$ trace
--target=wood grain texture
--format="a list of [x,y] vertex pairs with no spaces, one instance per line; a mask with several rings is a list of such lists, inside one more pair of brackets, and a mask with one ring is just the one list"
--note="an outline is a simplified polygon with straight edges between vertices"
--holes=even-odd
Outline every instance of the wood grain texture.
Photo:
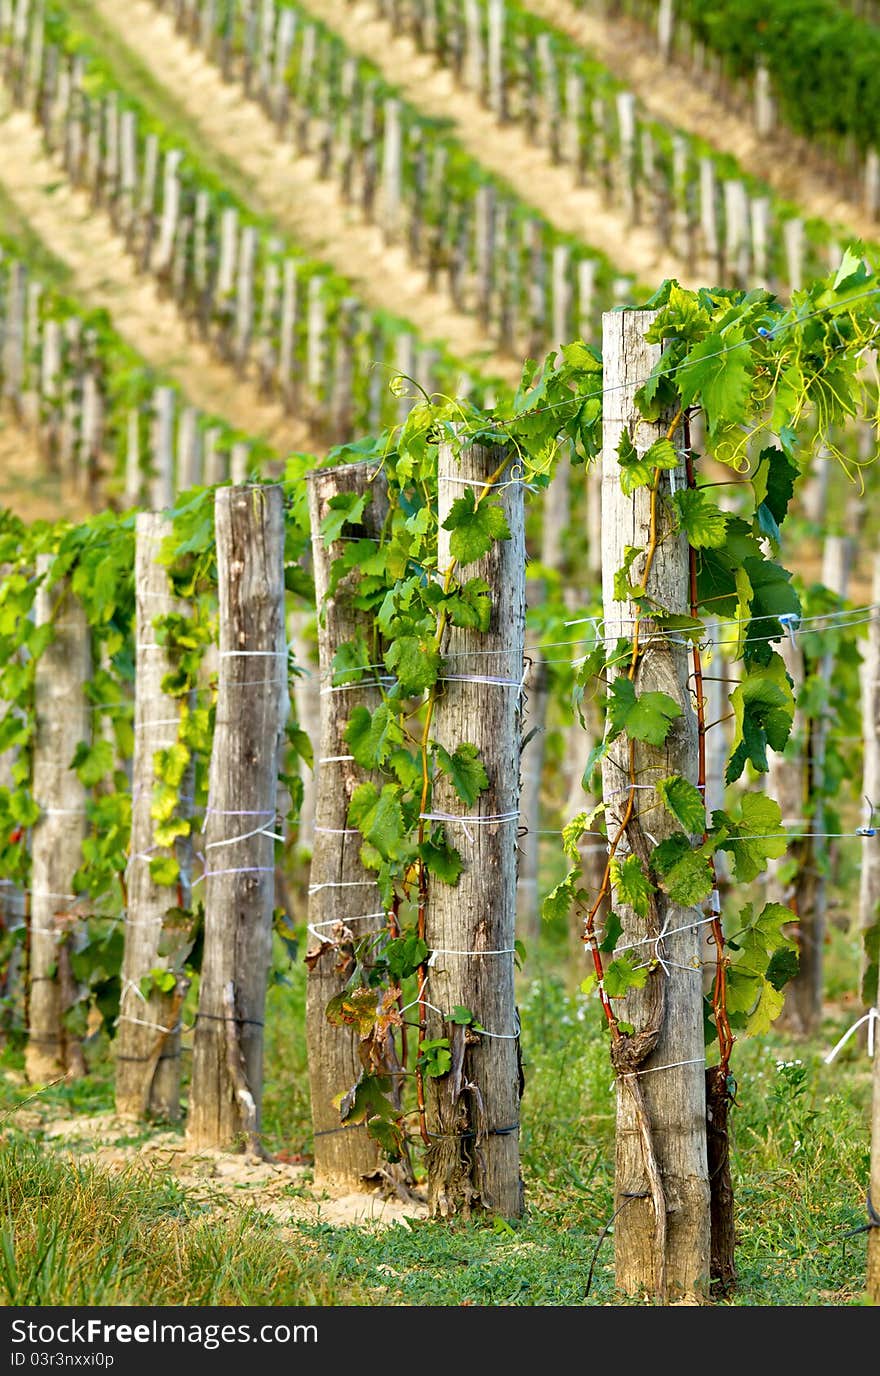
[[[427,1000],[446,1013],[463,1004],[492,1036],[467,1031],[428,1008],[428,1038],[450,1037],[454,1067],[448,1076],[430,1080],[428,1129],[436,1135],[428,1152],[430,1207],[434,1215],[449,1216],[491,1210],[508,1217],[520,1215],[523,1206],[519,1159],[519,1108],[521,1081],[514,976],[518,815],[512,819],[484,824],[446,823],[447,836],[463,858],[463,869],[456,886],[430,881],[426,920],[426,941],[435,955],[429,973]],[[521,726],[519,683],[523,663],[525,608],[525,557],[523,488],[515,481],[485,499],[503,506],[511,538],[496,542],[484,557],[466,566],[462,576],[485,578],[492,592],[492,613],[488,632],[451,627],[444,650],[444,674],[491,674],[508,681],[500,684],[445,680],[436,703],[431,735],[451,754],[465,741],[476,746],[489,779],[488,788],[470,808],[459,798],[447,776],[438,772],[433,787],[432,812],[489,818],[519,813]],[[450,534],[441,528],[466,479],[479,491],[504,460],[500,448],[467,446],[458,462],[448,446],[441,446],[439,462],[439,567],[442,573],[451,563]]]
[[[171,653],[158,643],[153,621],[159,616],[185,611],[182,603],[172,595],[166,569],[158,561],[163,541],[172,532],[171,520],[157,513],[143,512],[136,516],[135,592],[136,606],[136,661],[131,840],[127,876],[127,904],[119,1025],[116,1042],[116,1112],[122,1117],[140,1119],[149,1113],[175,1121],[180,1115],[180,1035],[172,1020],[177,991],[142,994],[139,981],[154,968],[168,969],[167,957],[159,954],[168,909],[190,907],[191,839],[182,837],[174,848],[156,846],[152,809],[155,781],[155,752],[172,747],[178,738],[179,700],[163,693],[162,680],[174,668]],[[158,884],[150,872],[150,858],[177,855],[180,877],[172,886]],[[191,798],[182,797],[176,815],[191,816]],[[154,1047],[164,1028],[170,1028],[153,1062]],[[181,795],[192,794],[192,778],[182,784]]]
[[[358,938],[385,925],[381,900],[374,876],[360,864],[361,836],[348,830],[348,807],[354,790],[370,776],[349,757],[345,728],[356,705],[373,712],[382,699],[373,670],[365,669],[362,683],[331,693],[334,656],[339,646],[360,635],[371,646],[371,617],[351,604],[360,582],[356,569],[341,580],[332,598],[326,598],[331,568],[346,546],[339,540],[326,547],[319,530],[333,496],[344,493],[370,494],[360,525],[346,527],[346,534],[376,538],[388,509],[384,479],[371,461],[315,471],[307,475],[317,605],[322,609],[319,620],[320,729],[315,751],[318,767],[315,803],[315,828],[310,877],[309,922],[323,937],[330,937],[338,920]],[[339,1183],[357,1190],[379,1162],[378,1148],[363,1126],[343,1127],[332,1099],[355,1085],[362,1071],[355,1034],[349,1029],[332,1027],[324,1015],[328,1002],[344,988],[334,950],[327,949],[308,974],[306,1021],[316,1183]],[[322,944],[312,932],[308,952],[317,952]]]
[[259,1132],[263,1069],[263,1024],[271,938],[274,889],[274,841],[257,827],[274,830],[280,745],[288,710],[284,598],[284,521],[282,489],[274,486],[244,486],[219,488],[215,508],[219,595],[219,683],[206,824],[205,942],[193,1056],[192,1087],[187,1139],[189,1148],[242,1146],[241,1110],[229,1068],[225,1001],[227,984],[233,983],[240,1050]]
[[[82,863],[82,843],[87,831],[86,813],[87,791],[69,765],[79,743],[90,741],[91,721],[83,690],[92,670],[91,637],[83,607],[74,596],[66,578],[49,589],[43,582],[36,595],[35,618],[38,625],[53,624],[55,635],[37,663],[35,686],[36,727],[32,770],[34,798],[43,812],[32,833],[29,987],[29,1037],[25,1059],[27,1078],[33,1083],[44,1082],[68,1070],[83,1070],[80,1047],[66,1032],[62,1022],[65,1005],[62,976],[65,950],[76,939],[77,917],[73,896],[73,875]],[[46,576],[53,560],[51,555],[38,555],[36,574]]]
[[[657,1002],[652,982],[665,978],[665,1006],[655,1046],[641,1066],[638,1082],[650,1126],[666,1204],[665,1270],[669,1296],[707,1293],[709,1280],[710,1226],[701,969],[702,947],[699,909],[680,907],[660,892],[657,907],[658,928],[685,929],[664,940],[663,951],[670,963],[668,978],[656,969],[643,990],[632,990],[614,1005],[618,1016],[641,1031]],[[613,647],[617,638],[632,639],[636,604],[614,598],[614,573],[623,565],[625,546],[648,547],[650,490],[643,487],[627,498],[621,490],[617,448],[624,428],[640,451],[665,434],[672,417],[650,424],[641,419],[634,402],[635,389],[648,376],[661,351],[643,340],[652,312],[606,312],[603,335],[605,406],[603,425],[602,530],[603,598],[607,644]],[[653,637],[649,619],[641,627],[642,656],[635,677],[636,692],[663,691],[682,708],[662,748],[636,744],[635,769],[638,783],[631,832],[646,848],[679,830],[649,785],[674,773],[697,783],[697,724],[688,687],[689,657],[685,646]],[[626,1080],[619,1079],[617,1099],[616,1207],[631,1199],[616,1219],[614,1232],[617,1284],[628,1293],[656,1293],[661,1284],[662,1259],[656,1254],[654,1209],[650,1198],[637,1198],[650,1189],[634,1100]],[[648,594],[658,605],[676,612],[689,613],[688,551],[684,537],[673,534],[663,498],[669,491],[669,478],[664,473],[658,498],[660,540],[649,578]],[[608,832],[613,835],[626,807],[630,744],[620,736],[603,762],[603,784]],[[614,900],[624,926],[619,946],[655,935],[630,907]],[[674,474],[679,487],[687,481],[683,461]],[[645,560],[637,559],[630,576],[637,582]],[[649,943],[635,949],[649,959],[654,951]],[[630,848],[626,838],[617,851],[622,858]]]

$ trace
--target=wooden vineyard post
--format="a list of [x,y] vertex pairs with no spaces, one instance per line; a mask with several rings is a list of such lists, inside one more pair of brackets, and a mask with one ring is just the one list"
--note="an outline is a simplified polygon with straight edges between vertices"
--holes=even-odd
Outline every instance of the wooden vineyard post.
[[[32,832],[28,1041],[24,1060],[28,1081],[40,1084],[65,1072],[80,1073],[84,1070],[80,1046],[68,1036],[64,1026],[65,985],[70,986],[69,952],[75,933],[73,875],[82,863],[82,843],[86,833],[87,792],[70,763],[79,743],[89,741],[91,723],[83,688],[91,673],[91,637],[84,611],[65,578],[50,590],[43,582],[36,595],[35,618],[38,625],[53,624],[54,636],[37,663],[35,685],[36,730],[33,751],[33,794],[43,813]],[[47,576],[53,557],[40,554],[37,561],[37,576]]]
[[[523,487],[514,480],[484,498],[502,507],[511,536],[495,543],[486,555],[467,566],[467,576],[484,578],[492,591],[491,623],[486,633],[451,626],[445,651],[430,737],[451,754],[466,742],[476,747],[488,778],[488,786],[471,808],[465,807],[445,773],[434,778],[431,818],[445,818],[446,835],[461,855],[463,869],[455,886],[433,881],[428,886],[424,937],[432,954],[425,991],[428,1039],[450,1038],[454,1072],[429,1081],[428,1122],[428,1188],[430,1209],[434,1216],[455,1217],[489,1210],[507,1218],[521,1215],[523,1205],[519,1158],[520,1067],[518,1014],[515,1006],[514,969],[522,675],[525,614],[525,548]],[[450,534],[441,528],[465,483],[479,496],[486,482],[504,483],[502,448],[468,445],[457,461],[449,445],[440,445],[438,566],[442,574],[451,565]],[[448,1021],[457,1005],[469,1009],[485,1033]]]
[[279,754],[288,703],[284,603],[284,522],[282,489],[274,486],[243,485],[220,488],[215,497],[215,515],[219,594],[219,684],[205,832],[205,940],[195,1039],[187,1143],[189,1148],[245,1146],[250,1154],[259,1152],[263,1067],[263,1026],[274,900],[274,840]]
[[[862,709],[864,754],[862,790],[864,797],[880,808],[880,605],[880,559],[875,553],[875,569],[872,594],[873,608],[870,620],[863,664]],[[880,962],[880,846],[877,836],[865,836],[862,841],[859,905],[859,922],[861,941],[860,993],[866,1010],[878,1002],[878,969]],[[876,1189],[873,1196],[875,1203],[880,1199],[880,1189]],[[880,1255],[878,1255],[878,1281],[880,1281]],[[874,1139],[880,1138],[879,1129]]]
[[[148,1114],[174,1121],[180,1116],[180,1053],[179,1014],[188,983],[180,972],[174,987],[163,993],[156,986],[144,992],[140,983],[154,969],[174,969],[161,945],[182,945],[186,933],[165,926],[168,909],[187,909],[190,904],[190,838],[182,836],[173,847],[161,846],[155,840],[156,824],[152,816],[156,752],[172,748],[178,739],[179,702],[162,691],[162,681],[175,667],[169,650],[157,642],[154,618],[184,610],[172,595],[166,569],[158,562],[163,542],[173,529],[170,519],[157,513],[141,512],[136,516],[135,588],[136,606],[136,666],[131,838],[127,880],[127,908],[116,1060],[115,1103],[119,1117],[143,1120]],[[176,858],[180,871],[168,884],[153,877],[150,861]],[[185,775],[174,817],[187,818],[192,814]]]
[[[617,1285],[626,1293],[677,1297],[708,1292],[710,1265],[710,1196],[707,1163],[701,912],[675,904],[658,890],[654,931],[613,893],[612,906],[624,925],[619,947],[655,936],[666,926],[672,933],[663,940],[669,975],[656,968],[642,989],[632,989],[614,1004],[615,1015],[635,1027],[635,1036],[660,1022],[656,1041],[647,1056],[625,1071],[618,1064],[616,1173],[614,1238]],[[632,640],[638,604],[614,598],[615,573],[624,565],[626,546],[649,549],[652,490],[645,486],[627,497],[622,493],[617,450],[625,429],[639,452],[666,435],[671,418],[645,423],[636,407],[633,395],[660,357],[661,347],[644,342],[653,311],[607,312],[603,318],[604,391],[602,509],[603,610],[607,644]],[[625,819],[629,820],[615,854],[622,860],[627,852],[649,855],[649,847],[677,829],[650,786],[653,781],[675,774],[697,783],[697,725],[688,684],[690,663],[686,646],[654,634],[654,623],[643,617],[640,632],[643,649],[633,682],[637,693],[662,690],[682,708],[661,749],[618,736],[602,763],[607,834],[615,836]],[[657,504],[659,535],[646,589],[651,602],[677,613],[689,614],[689,555],[685,537],[671,535],[662,495],[670,480],[664,473]],[[673,474],[679,486],[687,483],[684,461]],[[637,583],[643,557],[633,567],[629,577]],[[634,773],[639,791],[626,787]]]
[[174,425],[176,398],[174,389],[169,386],[159,386],[154,393],[154,417],[153,422],[151,504],[154,509],[170,508],[174,501]]
[[657,16],[657,29],[658,47],[663,60],[668,63],[671,55],[675,32],[675,11],[674,0],[659,0]]
[[374,672],[367,668],[352,682],[334,692],[332,677],[334,656],[340,646],[360,636],[370,643],[371,617],[351,605],[360,581],[356,573],[345,575],[330,599],[326,597],[332,565],[345,549],[339,541],[326,547],[319,530],[334,497],[351,492],[368,498],[359,526],[353,532],[372,540],[379,535],[386,512],[385,484],[374,463],[358,463],[314,471],[307,475],[318,622],[319,669],[321,684],[314,828],[308,909],[310,935],[306,1022],[316,1183],[336,1183],[362,1189],[363,1177],[376,1170],[379,1150],[362,1125],[343,1126],[332,1099],[355,1085],[362,1070],[356,1035],[350,1029],[331,1027],[326,1018],[327,1005],[345,986],[336,968],[336,950],[323,944],[332,940],[337,921],[359,938],[385,924],[376,878],[360,862],[361,835],[348,829],[348,809],[353,792],[369,776],[353,762],[345,735],[346,726],[356,706],[373,712],[382,699]]

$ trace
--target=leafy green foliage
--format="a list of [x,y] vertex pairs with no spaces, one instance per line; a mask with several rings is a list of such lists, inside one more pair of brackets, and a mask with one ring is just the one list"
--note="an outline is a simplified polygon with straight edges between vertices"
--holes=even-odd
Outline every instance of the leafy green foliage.
[[617,901],[630,906],[637,915],[644,917],[649,913],[650,897],[653,887],[644,872],[641,862],[637,856],[631,854],[621,861],[614,857],[611,862],[611,881],[616,890]]
[[731,854],[735,877],[742,882],[750,882],[766,869],[769,860],[784,855],[787,843],[782,824],[781,808],[777,802],[759,793],[746,792],[740,799],[738,816],[733,816],[723,811],[714,811],[712,817],[713,828],[718,834],[718,848]]
[[681,776],[672,776],[657,781],[655,787],[659,798],[667,810],[679,823],[685,832],[692,833],[702,832],[705,828],[706,814],[704,799],[699,789],[693,784]]
[[722,547],[725,542],[728,517],[701,489],[684,488],[676,490],[671,499],[677,513],[681,529],[687,537],[689,543],[694,549]]
[[439,767],[449,778],[459,797],[469,806],[473,806],[480,795],[488,787],[488,778],[475,746],[469,743],[461,743],[451,755],[444,747],[437,745],[435,749],[435,756]]
[[418,1062],[420,1067],[429,1078],[439,1078],[447,1074],[451,1068],[452,1058],[449,1038],[426,1039],[421,1042]]
[[417,694],[431,687],[439,676],[440,656],[433,644],[416,636],[408,635],[395,640],[385,652],[385,663],[388,669],[396,673],[401,690],[405,694]]
[[753,904],[747,904],[741,911],[735,928],[726,938],[733,955],[727,978],[727,1005],[732,1025],[742,1030],[744,1035],[757,1035],[767,1031],[782,1009],[784,1001],[784,984],[797,970],[797,949],[793,940],[784,934],[783,927],[795,917],[789,908],[770,902],[756,916]]
[[714,888],[714,878],[710,859],[713,848],[711,842],[694,848],[684,835],[676,834],[661,842],[652,853],[651,862],[659,877],[660,885],[674,902],[683,906],[693,906],[707,898]]
[[610,962],[605,970],[603,984],[609,998],[623,997],[631,988],[642,988],[646,984],[649,972],[647,966],[637,964],[631,956],[624,955]]
[[716,435],[721,427],[743,423],[746,418],[753,371],[751,344],[742,328],[731,325],[722,333],[708,332],[686,355],[676,376],[682,403],[688,407],[698,399],[706,417],[709,437]]
[[570,871],[545,897],[542,902],[542,916],[544,920],[550,921],[558,919],[566,919],[570,909],[581,893],[586,896],[579,883],[581,875],[579,866]]
[[624,430],[618,449],[618,460],[621,471],[621,489],[625,495],[630,495],[640,488],[649,486],[654,482],[656,469],[665,470],[674,469],[678,466],[679,458],[671,442],[665,438],[655,441],[647,450],[640,454],[636,449],[628,433]]
[[781,657],[773,652],[768,664],[748,671],[732,693],[730,699],[734,714],[735,725],[732,751],[726,772],[726,780],[729,784],[739,778],[748,761],[758,772],[766,772],[768,767],[767,748],[782,751],[789,736],[794,716],[794,698],[791,684]]
[[627,677],[619,677],[612,684],[607,710],[612,740],[624,732],[630,739],[646,742],[659,747],[664,743],[675,720],[682,715],[681,707],[666,693],[651,690],[638,695],[632,682]]
[[443,524],[443,529],[452,532],[449,545],[450,553],[459,565],[464,566],[477,561],[486,555],[496,541],[510,538],[510,532],[502,506],[498,503],[485,498],[479,499],[473,488],[468,487],[463,494],[452,503],[449,513]]

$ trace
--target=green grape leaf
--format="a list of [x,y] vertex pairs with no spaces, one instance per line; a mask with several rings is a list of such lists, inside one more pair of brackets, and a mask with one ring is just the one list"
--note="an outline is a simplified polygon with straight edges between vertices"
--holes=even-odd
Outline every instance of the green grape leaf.
[[439,1078],[448,1073],[451,1068],[452,1060],[449,1038],[437,1038],[421,1042],[418,1064],[427,1076],[431,1078]]
[[175,788],[179,788],[182,782],[191,758],[191,753],[188,747],[180,742],[176,742],[173,746],[155,751],[153,758],[153,765],[156,778]]
[[794,493],[795,482],[799,474],[799,469],[781,449],[769,447],[762,450],[752,480],[755,497],[756,511],[762,530],[778,541],[779,530],[787,514],[788,508]]
[[157,824],[153,830],[153,837],[155,844],[165,847],[172,846],[178,838],[189,835],[191,830],[191,824],[188,819],[176,817],[166,822]]
[[113,743],[102,737],[90,746],[85,742],[79,742],[68,767],[76,771],[80,780],[86,787],[93,787],[113,771],[115,762],[115,751]]
[[698,904],[712,892],[714,881],[710,860],[711,846],[692,847],[687,837],[682,834],[676,834],[664,840],[654,849],[651,859],[652,865],[659,877],[661,886],[675,903],[687,907]]
[[542,905],[542,918],[548,921],[559,919],[566,919],[573,904],[577,901],[580,890],[579,883],[581,876],[580,866],[570,870],[566,877],[557,884],[543,900]]
[[619,677],[613,682],[607,702],[607,712],[613,739],[624,732],[630,739],[646,742],[658,747],[662,745],[668,736],[673,721],[682,715],[682,708],[665,692],[649,691],[638,696],[632,683],[627,677]]
[[621,919],[618,913],[612,910],[608,914],[603,938],[599,945],[599,950],[604,954],[609,954],[613,952],[623,932],[623,927]]
[[472,806],[480,795],[488,787],[488,777],[482,763],[476,746],[468,742],[460,744],[451,755],[443,746],[435,745],[436,759],[440,768],[450,779],[458,795],[468,806]]
[[701,489],[681,488],[673,494],[671,500],[678,514],[680,527],[685,534],[690,545],[695,548],[719,548],[725,545],[728,517]]
[[610,962],[606,968],[603,979],[603,986],[609,998],[623,997],[631,988],[642,988],[646,984],[649,972],[647,966],[637,967],[632,957],[625,955]]
[[368,667],[371,663],[371,654],[364,638],[359,636],[341,644],[335,652],[333,662],[333,686],[359,681],[371,672]]
[[358,523],[363,516],[370,494],[339,493],[330,498],[328,511],[321,523],[320,529],[326,545],[339,538],[345,525]]
[[589,832],[596,817],[604,811],[604,803],[600,803],[589,811],[584,810],[577,814],[563,827],[561,835],[563,851],[573,862],[578,863],[580,859],[579,850],[579,842],[583,836]]
[[671,339],[691,340],[703,336],[710,325],[710,316],[696,293],[683,288],[673,280],[669,285],[667,299],[660,307],[645,336],[646,341],[661,344]]
[[681,776],[671,776],[660,780],[655,785],[656,791],[661,801],[667,810],[676,819],[686,832],[692,834],[704,831],[706,826],[706,812],[703,797],[699,789],[692,783]]
[[686,408],[696,403],[701,405],[705,413],[708,431],[711,437],[724,425],[739,424],[746,420],[753,368],[751,347],[741,327],[727,329],[726,334],[711,333],[693,347],[678,368],[675,377],[682,403]]
[[638,556],[644,553],[644,549],[639,547],[626,546],[624,552],[624,561],[622,566],[615,571],[613,582],[613,597],[618,601],[635,600],[644,595],[644,590],[641,586],[631,583],[629,575],[633,564]]
[[385,785],[380,794],[373,783],[366,782],[358,786],[351,798],[348,815],[349,824],[359,829],[368,843],[376,850],[384,861],[399,858],[401,846],[407,835],[397,786],[392,784]]
[[670,441],[664,438],[657,439],[642,455],[637,451],[628,433],[624,430],[617,451],[620,470],[620,486],[624,495],[629,496],[640,488],[653,484],[657,468],[667,470],[676,468],[679,463],[679,457]]
[[420,693],[433,685],[439,676],[440,655],[432,643],[420,637],[409,635],[404,635],[395,640],[386,651],[384,656],[386,667],[397,675],[402,692],[407,695]]
[[650,903],[650,894],[655,890],[644,872],[640,861],[636,855],[632,854],[619,862],[616,857],[611,860],[611,880],[616,890],[616,897],[618,901],[631,907],[636,914],[643,917],[648,914]]
[[463,863],[460,854],[447,842],[441,843],[438,839],[439,833],[435,832],[431,839],[423,841],[418,849],[418,854],[430,873],[443,882],[452,885],[456,883],[462,871]]
[[404,734],[400,721],[391,704],[383,701],[372,713],[364,706],[360,705],[354,708],[344,733],[348,745],[356,763],[367,770],[384,765],[391,753],[404,742]]
[[740,912],[737,928],[727,937],[732,956],[727,979],[727,1004],[732,1023],[749,1035],[765,1033],[783,1008],[784,998],[782,977],[797,972],[797,950],[795,942],[784,934],[783,927],[794,920],[794,913],[782,904],[769,903],[755,916],[754,905],[748,903]]
[[388,941],[383,954],[391,975],[398,982],[411,976],[427,960],[429,948],[423,939],[419,938],[415,930]]
[[443,604],[448,612],[451,623],[455,626],[484,632],[488,631],[491,617],[491,593],[488,583],[483,578],[471,578],[455,594],[447,597]]
[[742,882],[750,882],[766,869],[768,860],[782,856],[787,849],[787,839],[782,826],[781,806],[774,800],[761,793],[744,793],[740,799],[738,816],[722,811],[712,812],[712,828],[723,833],[725,838],[718,843],[718,848],[731,854],[735,878]]
[[156,884],[163,886],[171,886],[177,883],[180,875],[180,866],[175,856],[152,856],[149,862],[150,876]]
[[735,722],[732,751],[725,775],[726,782],[730,783],[739,778],[748,762],[759,772],[766,772],[768,767],[767,749],[783,750],[790,734],[795,708],[793,692],[782,658],[774,652],[770,657],[769,664],[748,670],[730,696]]
[[495,542],[510,538],[510,532],[504,511],[500,504],[486,499],[478,502],[473,488],[467,488],[464,494],[453,502],[448,515],[443,524],[443,529],[452,532],[449,546],[452,557],[462,566],[475,562],[487,554]]

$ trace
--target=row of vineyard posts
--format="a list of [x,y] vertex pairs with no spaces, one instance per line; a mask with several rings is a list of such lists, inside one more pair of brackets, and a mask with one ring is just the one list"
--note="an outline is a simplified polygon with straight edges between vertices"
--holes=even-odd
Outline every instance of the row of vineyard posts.
[[[261,226],[166,134],[147,129],[145,113],[78,49],[60,14],[23,0],[0,33],[6,47],[0,73],[14,101],[32,111],[65,174],[108,211],[140,269],[153,275],[227,362],[254,374],[265,391],[320,418],[328,413],[331,438],[352,424],[376,428],[385,388],[375,358],[417,377],[426,390],[448,386],[454,362],[434,345],[420,343],[407,323],[367,309],[340,279]],[[264,108],[272,129],[300,155],[315,155],[322,175],[337,180],[345,199],[427,273],[428,286],[444,290],[457,308],[474,312],[502,348],[536,353],[576,332],[592,341],[601,309],[632,296],[633,283],[598,252],[559,232],[498,179],[489,177],[449,134],[391,93],[331,32],[288,5],[213,5],[174,6],[179,26]],[[790,292],[838,255],[827,226],[803,222],[677,134],[672,139],[638,112],[633,94],[599,82],[593,92],[591,68],[559,38],[539,33],[534,61],[531,33],[515,6],[491,4],[489,16],[472,0],[473,16],[451,6],[441,26],[414,12],[394,18],[484,100],[500,121],[514,120],[633,223],[650,223],[660,245],[674,239],[676,255],[692,271],[742,287],[759,283]],[[468,387],[480,388],[478,376],[465,369]]]
[[[386,369],[395,367],[427,389],[481,392],[484,384],[437,349],[419,344],[410,326],[367,311],[337,278],[252,222],[164,136],[144,131],[143,114],[71,47],[66,27],[42,8],[23,0],[0,21],[6,47],[0,69],[14,100],[32,109],[62,170],[108,212],[142,271],[151,273],[221,357],[332,439],[404,417],[408,402],[388,396]],[[442,262],[454,305],[477,313],[502,347],[534,354],[575,332],[592,341],[600,309],[633,290],[602,256],[562,237],[499,184],[480,178],[461,148],[369,80],[337,38],[293,9],[271,5],[239,14],[235,8],[176,6],[177,22],[267,109],[279,133],[303,153],[327,146],[327,176],[337,176],[347,197],[373,187],[361,209],[391,243],[400,240],[433,281]],[[171,490],[229,474],[234,481],[269,456],[183,402],[175,446],[173,392],[135,358],[118,367],[118,342],[97,313],[90,318],[45,289],[10,252],[2,296],[4,392],[19,413],[36,415],[46,453],[86,496],[94,497],[109,451],[133,501],[152,467],[154,493],[167,503]],[[726,182],[720,202],[712,163],[689,167],[677,192],[658,192],[657,233],[665,241],[674,201],[686,223],[679,257],[715,278],[748,286],[768,280],[796,289],[836,246],[807,238],[801,220],[770,218],[760,197],[751,202],[741,181]],[[395,21],[452,61],[455,71],[503,117],[525,121],[542,91],[549,112],[564,108],[576,127],[585,103],[569,92],[572,55],[539,43],[541,81],[533,64],[521,68],[521,16],[502,7],[486,28],[449,12],[447,38],[417,12],[395,11]],[[637,121],[629,135],[623,94],[611,102],[622,124],[597,162],[598,179],[604,159],[616,159],[630,178],[611,198],[626,208],[641,183],[668,172],[666,150],[648,154],[654,134]],[[357,138],[336,98],[339,81],[363,117]],[[376,167],[362,166],[375,134],[382,148]],[[500,104],[485,73],[497,70],[504,79]],[[547,115],[532,131],[544,143],[555,121]],[[563,161],[589,136],[581,130]],[[592,113],[598,131],[611,118]],[[434,242],[444,224],[452,238]],[[493,34],[488,60],[481,46]],[[462,201],[449,213],[452,191]],[[99,78],[100,96],[86,92]],[[426,193],[431,210],[422,224]]]
[[[733,1206],[727,1132],[734,1038],[769,1028],[798,965],[790,908],[751,901],[722,915],[718,866],[749,885],[787,848],[781,809],[756,786],[771,751],[784,749],[796,712],[791,680],[776,647],[802,612],[798,595],[775,555],[795,480],[810,455],[798,452],[798,422],[833,368],[834,390],[820,425],[842,424],[871,402],[858,363],[877,337],[877,282],[851,253],[835,276],[789,310],[768,295],[662,289],[651,311],[606,314],[603,356],[578,341],[527,373],[516,400],[491,414],[459,400],[422,400],[358,462],[315,468],[304,481],[204,488],[164,514],[104,515],[57,535],[7,522],[2,548],[3,697],[12,704],[2,723],[4,908],[26,914],[6,979],[22,981],[29,1076],[37,1083],[84,1066],[74,1007],[86,948],[124,932],[121,985],[105,1022],[116,1027],[117,1109],[129,1118],[179,1114],[182,1014],[201,948],[187,1135],[191,1148],[260,1148],[264,1016],[279,845],[296,810],[289,751],[310,749],[289,721],[285,587],[300,595],[309,543],[319,615],[320,722],[314,848],[309,886],[307,1035],[317,1181],[358,1186],[385,1161],[410,1182],[421,1146],[434,1217],[521,1213],[520,1109],[523,1081],[514,983],[521,742],[524,728],[525,492],[547,490],[556,461],[602,462],[603,605],[580,685],[604,700],[604,733],[590,761],[601,768],[602,802],[563,830],[570,871],[545,902],[547,914],[575,907],[608,1034],[617,1090],[615,1269],[621,1290],[665,1298],[735,1281]],[[727,626],[739,675],[729,696],[736,723],[725,779],[734,785],[749,767],[749,791],[708,813],[703,655],[711,627]],[[716,504],[691,439],[699,411],[708,454],[740,471],[751,498],[735,515]],[[585,888],[578,843],[597,831],[606,849],[598,884]],[[748,437],[767,429],[773,430],[747,475],[741,461]],[[880,1262],[875,1229],[869,1233],[869,1282],[876,1292]],[[880,1197],[880,1144],[875,1130],[871,1188]],[[203,868],[193,875],[196,839],[203,840]]]
[[[558,31],[512,0],[416,0],[390,4],[377,0],[374,7],[395,33],[411,37],[420,53],[430,55],[463,88],[474,92],[501,124],[521,124],[531,142],[546,147],[553,162],[570,168],[577,185],[590,185],[633,226],[645,226],[662,246],[671,245],[688,269],[740,287],[759,281],[797,289],[824,260],[825,244],[814,228],[712,155],[698,141],[667,130],[642,112],[636,98]],[[472,168],[469,178],[459,177],[463,151],[382,81],[379,73],[347,47],[344,39],[298,4],[236,0],[219,7],[210,0],[154,0],[158,7],[172,12],[179,30],[218,64],[226,80],[240,80],[246,96],[262,104],[284,138],[318,157],[325,175],[339,175],[347,195],[352,185],[352,161],[362,141],[375,142],[381,222],[390,240],[404,241],[435,280],[439,263],[450,262],[450,292],[460,305],[471,238],[478,263],[486,264],[477,291],[477,306],[496,338],[507,343],[516,314],[516,273],[508,269],[508,244],[516,258],[517,207],[508,187]],[[573,295],[580,301],[578,320],[588,320],[596,286],[613,287],[614,267],[594,252],[583,254],[533,212],[523,225],[535,303],[544,303],[550,282],[557,316],[566,314],[558,289],[575,261]],[[445,174],[446,214],[436,220],[437,189]],[[546,315],[532,304],[531,332],[546,330]]]

